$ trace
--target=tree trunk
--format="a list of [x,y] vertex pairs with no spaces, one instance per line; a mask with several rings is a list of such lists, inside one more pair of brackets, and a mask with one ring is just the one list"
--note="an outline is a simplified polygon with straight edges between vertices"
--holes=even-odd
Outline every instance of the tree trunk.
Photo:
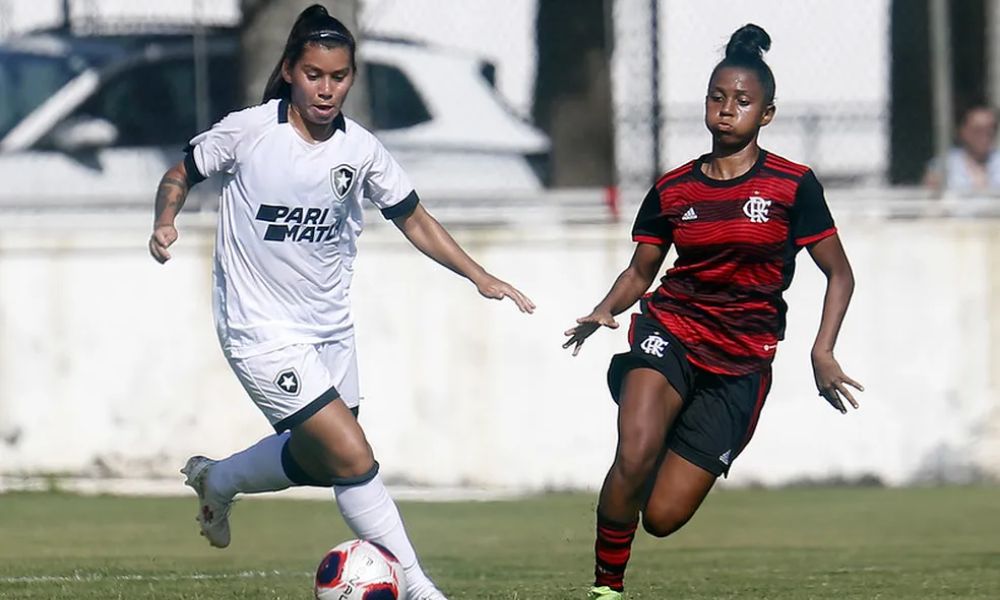
[[614,145],[610,74],[611,28],[604,0],[539,0],[536,26],[538,65],[533,112],[535,123],[549,135],[552,141],[548,182],[553,186],[601,186],[614,184]]

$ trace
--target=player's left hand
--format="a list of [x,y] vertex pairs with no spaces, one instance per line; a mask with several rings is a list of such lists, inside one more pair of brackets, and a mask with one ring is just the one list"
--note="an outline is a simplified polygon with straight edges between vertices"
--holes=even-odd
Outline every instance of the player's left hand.
[[841,397],[846,398],[854,409],[859,409],[859,404],[846,386],[850,386],[859,391],[864,391],[863,385],[848,377],[843,371],[831,352],[813,352],[812,359],[815,380],[820,396],[827,400],[833,407],[843,414],[848,412]]
[[475,282],[478,290],[481,295],[487,298],[501,300],[504,298],[510,298],[523,313],[533,313],[535,305],[528,297],[511,285],[491,275],[487,275],[481,280]]

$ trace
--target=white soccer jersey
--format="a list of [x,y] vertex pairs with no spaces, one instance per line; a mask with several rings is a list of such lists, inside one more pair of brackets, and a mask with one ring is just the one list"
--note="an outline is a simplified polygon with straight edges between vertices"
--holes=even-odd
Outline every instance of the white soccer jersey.
[[230,114],[209,130],[192,139],[185,163],[192,179],[220,174],[224,177],[215,250],[213,306],[218,333],[226,354],[238,357],[253,356],[292,344],[315,343],[342,339],[354,333],[349,294],[357,239],[363,228],[362,198],[368,198],[388,219],[409,214],[419,201],[405,173],[374,136],[352,120],[338,116],[333,136],[321,143],[309,143],[298,134],[287,120],[288,102],[275,100]]

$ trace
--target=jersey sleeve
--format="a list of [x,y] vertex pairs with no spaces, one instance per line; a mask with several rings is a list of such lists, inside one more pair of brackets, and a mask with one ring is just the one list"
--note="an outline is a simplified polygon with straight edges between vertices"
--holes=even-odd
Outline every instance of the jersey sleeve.
[[364,182],[365,195],[381,212],[384,218],[391,219],[406,216],[413,212],[419,203],[419,199],[408,177],[401,167],[379,141],[375,138],[371,165]]
[[804,246],[812,244],[832,235],[837,232],[833,219],[826,201],[822,186],[811,169],[802,178],[797,189],[791,217],[792,236],[797,246]]
[[642,202],[632,229],[632,237],[634,242],[662,245],[669,245],[672,241],[672,233],[669,221],[664,217],[661,205],[659,193],[654,185],[649,191]]
[[235,164],[235,151],[243,129],[238,113],[233,113],[224,118],[208,130],[192,138],[186,151],[185,164],[189,180],[194,183],[201,181],[221,172],[231,172]]

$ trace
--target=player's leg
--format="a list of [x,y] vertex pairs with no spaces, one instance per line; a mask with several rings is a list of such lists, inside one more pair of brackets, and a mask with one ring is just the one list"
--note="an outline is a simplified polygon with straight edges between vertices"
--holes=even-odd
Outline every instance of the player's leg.
[[[345,521],[358,538],[378,543],[394,554],[404,570],[409,598],[415,600],[443,600],[444,596],[434,585],[422,570],[398,509],[377,472],[377,465],[363,432],[356,420],[352,419],[354,429],[348,432],[335,432],[341,421],[329,424],[311,419],[293,432],[291,448],[293,456],[302,458],[306,471],[320,466],[310,462],[319,459],[326,462],[327,473],[332,474],[337,505]],[[320,357],[338,384],[344,405],[356,409],[360,401],[357,362],[354,343],[353,339],[319,346]],[[363,443],[353,443],[348,447],[334,447],[337,437],[357,440]]]
[[637,314],[633,319],[629,333],[630,351],[613,357],[608,374],[609,389],[619,405],[618,418],[618,441],[614,461],[606,476],[598,504],[595,549],[595,581],[590,593],[590,598],[620,598],[642,502],[673,422],[682,410],[692,371],[683,346],[655,320]]
[[294,345],[265,354],[243,358],[230,358],[230,365],[248,394],[277,431],[245,449],[221,460],[212,460],[202,456],[193,456],[181,471],[188,476],[186,483],[194,489],[199,499],[198,520],[201,524],[201,532],[214,547],[226,547],[230,544],[229,515],[236,494],[283,490],[294,485],[307,485],[315,482],[305,477],[290,458],[290,430],[337,399],[340,395],[313,345]]
[[770,371],[736,377],[699,372],[684,411],[675,424],[668,442],[669,449],[658,469],[649,497],[643,510],[643,528],[656,537],[666,537],[684,526],[695,513],[719,476],[727,474],[730,466],[750,440],[770,385]]
[[659,372],[648,368],[637,368],[629,371],[624,380],[618,414],[618,439],[614,461],[607,474],[600,495],[598,507],[599,514],[612,521],[629,523],[637,520],[646,483],[654,471],[671,423],[682,408],[683,402],[678,393]]
[[679,529],[692,517],[716,481],[717,476],[690,462],[673,451],[669,449],[660,465],[648,500],[642,514],[643,528],[652,535],[664,538]]
[[605,478],[598,504],[595,549],[595,580],[591,594],[592,598],[613,597],[623,590],[625,569],[629,560],[645,486],[655,470],[670,424],[681,409],[683,403],[678,393],[659,371],[648,368],[634,368],[625,375],[619,401],[618,424],[618,441],[614,461]]

